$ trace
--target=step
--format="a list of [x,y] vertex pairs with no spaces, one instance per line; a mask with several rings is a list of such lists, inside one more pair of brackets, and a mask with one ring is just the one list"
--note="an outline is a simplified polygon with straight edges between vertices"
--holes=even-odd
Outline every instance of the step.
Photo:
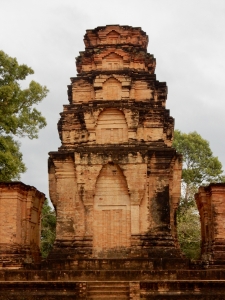
[[99,291],[100,292],[93,294],[95,293],[87,293],[86,295],[86,299],[113,299],[128,300],[129,298],[129,292],[123,293],[117,293],[116,291],[109,293],[103,293]]
[[0,269],[0,280],[5,282],[10,281],[68,281],[66,280],[75,281],[89,281],[93,282],[108,281],[114,282],[115,281],[134,281],[165,280],[225,280],[225,270],[223,269],[211,270],[213,269],[203,270],[176,270],[161,271],[143,270],[82,270],[84,271],[78,270],[60,270],[62,271],[56,270],[55,271],[49,270],[16,270],[6,268],[8,269]]
[[100,292],[95,294],[93,293],[87,293],[86,298],[87,299],[91,300],[92,299],[115,299],[124,300],[128,300],[130,299],[129,294],[129,292],[125,293],[117,293],[115,290],[114,292],[108,293],[104,293]]
[[59,259],[57,260],[53,260],[49,259],[45,262],[42,263],[42,269],[48,269],[61,270],[63,269],[76,270],[130,270],[134,269],[147,270],[145,269],[152,270],[164,270],[173,269],[178,270],[189,269],[189,260],[180,258],[173,259],[171,258],[162,258],[154,259],[146,258],[114,259],[66,259],[63,261]]
[[87,282],[87,299],[111,299],[128,300],[130,295],[130,289],[129,282]]
[[107,299],[114,300],[128,300],[130,299],[128,294],[128,296],[114,295],[116,294],[112,295],[102,295],[98,294],[96,295],[87,295],[87,298],[85,299],[92,300],[98,299],[107,300]]

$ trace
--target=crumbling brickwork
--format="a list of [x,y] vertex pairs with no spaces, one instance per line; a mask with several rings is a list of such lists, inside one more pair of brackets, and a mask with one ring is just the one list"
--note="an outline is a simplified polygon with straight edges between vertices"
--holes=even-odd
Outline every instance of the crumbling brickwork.
[[201,246],[202,258],[207,261],[214,264],[224,264],[225,258],[225,228],[224,224],[225,216],[225,183],[213,183],[208,186],[204,186],[200,187],[198,192],[195,196],[196,201],[198,208],[200,216],[201,224]]
[[42,205],[45,199],[45,195],[37,190],[36,188],[26,185],[20,182],[0,182],[0,267],[6,267],[15,268],[22,267],[26,263],[40,263],[40,218]]
[[72,253],[83,254],[87,257],[116,257],[124,253],[125,257],[135,256],[163,256],[180,255],[176,244],[175,212],[179,201],[181,173],[181,158],[172,147],[174,121],[165,107],[167,92],[166,83],[157,82],[154,72],[156,63],[154,57],[147,52],[148,37],[141,29],[127,26],[110,25],[87,31],[84,40],[86,48],[76,60],[78,76],[71,79],[71,84],[68,88],[69,105],[65,105],[58,126],[59,133],[62,144],[57,152],[50,152],[49,165],[49,185],[51,199],[57,211],[57,223],[55,253],[63,249]]

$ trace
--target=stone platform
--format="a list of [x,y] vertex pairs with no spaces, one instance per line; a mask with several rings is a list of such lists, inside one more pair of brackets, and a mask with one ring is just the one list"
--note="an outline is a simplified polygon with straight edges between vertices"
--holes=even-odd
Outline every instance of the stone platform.
[[68,260],[63,263],[46,262],[39,266],[39,269],[30,269],[35,266],[27,265],[27,269],[19,269],[11,270],[2,268],[0,271],[0,300],[49,300],[58,299],[62,300],[83,299],[131,299],[135,300],[140,299],[194,299],[220,300],[224,299],[225,291],[225,269],[210,269],[198,262],[191,264],[189,260],[179,259],[132,259],[128,260],[122,259],[89,259],[73,261]]

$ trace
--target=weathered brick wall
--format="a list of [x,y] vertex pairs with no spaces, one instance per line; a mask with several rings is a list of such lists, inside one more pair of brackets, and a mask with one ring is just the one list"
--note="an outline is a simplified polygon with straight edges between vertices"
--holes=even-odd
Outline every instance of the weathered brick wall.
[[201,224],[201,244],[202,258],[205,260],[218,262],[218,260],[225,260],[225,228],[224,224],[225,216],[225,183],[219,183],[213,184],[213,183],[208,186],[204,187],[200,187],[198,192],[195,196],[196,201],[198,208],[200,216]]
[[0,182],[0,255],[0,265],[12,267],[21,267],[24,262],[29,263],[33,262],[36,263],[40,262],[40,254],[39,250],[40,242],[40,219],[41,209],[45,198],[44,194],[39,192],[36,188],[26,185],[20,182]]

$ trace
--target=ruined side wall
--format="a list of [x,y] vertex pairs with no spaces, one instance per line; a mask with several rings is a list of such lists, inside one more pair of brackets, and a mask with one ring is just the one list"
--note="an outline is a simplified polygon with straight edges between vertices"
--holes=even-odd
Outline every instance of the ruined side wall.
[[200,187],[198,192],[195,196],[196,201],[198,208],[200,216],[201,226],[201,246],[202,258],[209,261],[214,262],[219,261],[225,259],[225,228],[224,224],[225,216],[225,183],[218,183],[216,184],[211,184],[205,187]]
[[38,263],[40,260],[39,245],[40,247],[40,216],[43,203],[45,199],[45,195],[36,190],[35,188],[24,184],[20,182],[10,182],[6,183],[2,182],[0,184],[0,251],[1,255],[0,262],[1,267],[1,263],[7,266],[16,267],[22,266],[24,262],[31,263],[33,262]]

